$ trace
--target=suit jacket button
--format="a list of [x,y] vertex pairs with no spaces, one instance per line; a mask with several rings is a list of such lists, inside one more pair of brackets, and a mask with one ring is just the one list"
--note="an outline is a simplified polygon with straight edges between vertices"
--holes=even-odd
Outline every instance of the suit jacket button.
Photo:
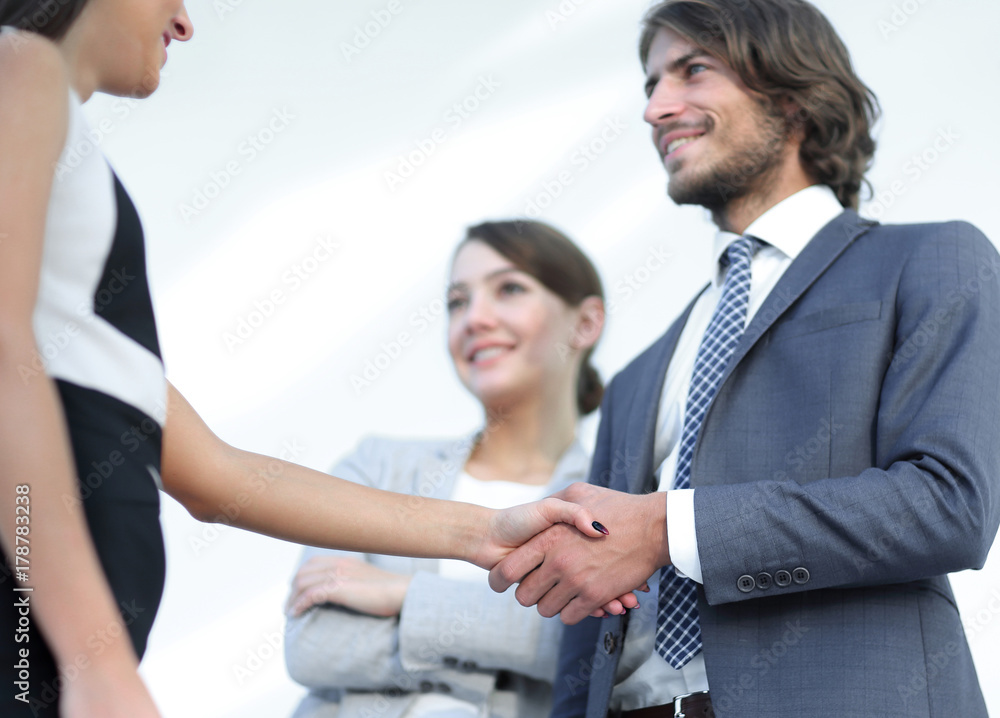
[[756,587],[761,590],[766,590],[770,588],[772,584],[772,575],[766,572],[762,572],[757,575],[756,580]]
[[744,593],[748,593],[754,590],[756,583],[755,579],[749,575],[743,575],[738,579],[737,584],[738,590]]
[[797,567],[792,572],[792,577],[794,582],[798,585],[804,585],[810,580],[810,572],[805,567]]
[[774,576],[774,581],[776,585],[783,588],[789,586],[792,582],[792,575],[786,570],[778,570]]
[[615,635],[611,632],[605,632],[604,639],[603,643],[606,653],[610,655],[614,653],[616,649],[617,643]]

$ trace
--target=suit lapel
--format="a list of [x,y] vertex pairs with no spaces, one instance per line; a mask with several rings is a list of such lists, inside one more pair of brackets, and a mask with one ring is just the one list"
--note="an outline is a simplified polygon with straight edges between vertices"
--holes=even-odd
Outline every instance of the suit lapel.
[[[656,489],[652,484],[654,472],[653,453],[659,406],[667,369],[683,329],[696,302],[706,289],[704,287],[688,305],[685,310],[664,335],[651,349],[646,362],[636,368],[638,375],[633,394],[629,401],[623,404],[629,416],[625,418],[624,456],[617,456],[612,460],[624,463],[629,493],[643,493]],[[637,462],[637,470],[632,471],[633,462]]]
[[[806,246],[785,272],[752,319],[742,337],[720,381],[719,392],[736,367],[764,334],[802,295],[854,241],[876,223],[859,217],[853,210],[846,210],[821,230]],[[705,423],[710,418],[706,414]]]

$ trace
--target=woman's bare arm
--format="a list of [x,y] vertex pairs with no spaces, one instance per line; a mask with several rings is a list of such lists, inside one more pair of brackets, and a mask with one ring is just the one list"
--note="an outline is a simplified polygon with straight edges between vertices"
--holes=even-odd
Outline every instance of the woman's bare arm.
[[[61,56],[52,43],[32,35],[0,36],[0,217],[0,397],[0,540],[8,557],[27,548],[21,567],[28,580],[18,582],[34,590],[19,595],[28,596],[30,621],[37,622],[59,666],[76,665],[80,678],[66,685],[63,695],[63,715],[156,716],[155,708],[136,671],[137,660],[94,549],[81,508],[68,436],[54,384],[40,368],[32,320],[37,294],[47,209],[55,164],[66,138],[69,85]],[[93,640],[100,633],[122,637],[110,645]],[[118,693],[113,705],[108,704],[109,685]],[[15,514],[16,506],[27,507],[28,513]]]
[[346,481],[284,461],[237,449],[216,437],[177,390],[170,385],[162,472],[165,489],[202,521],[223,521],[260,533],[303,544],[361,552],[428,557],[459,558],[489,569],[520,544],[555,522],[571,523],[590,537],[603,536],[593,525],[594,517],[576,505],[553,498],[500,512],[468,504],[386,492]]

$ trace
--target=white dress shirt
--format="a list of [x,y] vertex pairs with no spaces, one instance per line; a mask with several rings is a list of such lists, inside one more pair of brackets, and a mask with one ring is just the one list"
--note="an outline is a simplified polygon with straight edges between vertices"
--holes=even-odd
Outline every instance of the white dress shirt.
[[[667,491],[667,528],[671,557],[675,571],[703,583],[695,529],[694,489],[672,490],[688,392],[698,349],[716,306],[721,297],[725,273],[718,262],[738,235],[719,231],[715,237],[709,285],[697,300],[683,329],[667,370],[659,407],[654,448],[659,491]],[[814,185],[787,198],[764,213],[748,227],[745,233],[766,243],[753,258],[751,265],[751,283],[746,323],[750,321],[793,261],[818,231],[840,214],[843,209],[830,187]],[[611,702],[612,707],[628,710],[673,702],[674,696],[708,689],[703,656],[699,654],[680,670],[673,669],[653,648],[656,626],[658,576],[654,576],[647,599],[640,598],[641,608],[632,612]]]

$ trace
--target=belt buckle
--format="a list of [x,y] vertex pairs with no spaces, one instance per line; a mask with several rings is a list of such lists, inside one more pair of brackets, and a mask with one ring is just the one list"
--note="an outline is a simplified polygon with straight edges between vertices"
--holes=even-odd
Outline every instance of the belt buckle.
[[706,695],[710,692],[706,690],[707,691],[699,691],[680,695],[674,697],[673,705],[674,709],[674,718],[686,718],[686,714],[683,712],[682,705],[683,701],[689,698],[701,695]]

